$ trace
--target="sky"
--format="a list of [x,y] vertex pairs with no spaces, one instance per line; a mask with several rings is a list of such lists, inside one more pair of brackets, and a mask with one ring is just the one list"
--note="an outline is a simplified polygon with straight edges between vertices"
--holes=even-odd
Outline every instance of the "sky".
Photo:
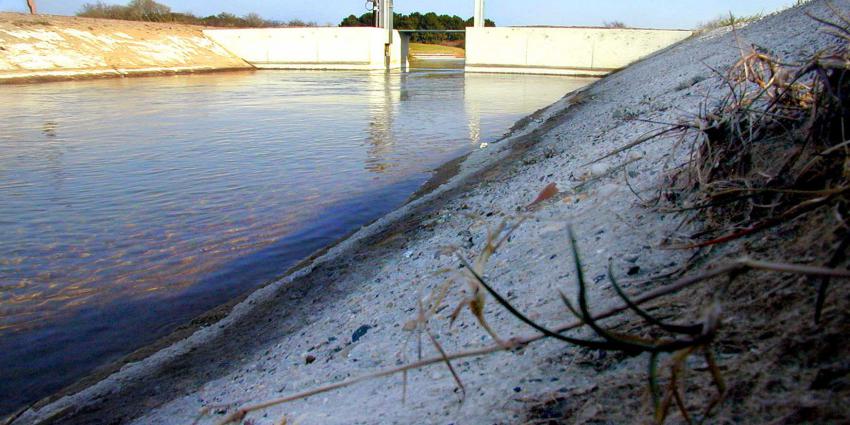
[[[737,16],[749,15],[760,12],[771,12],[793,4],[793,0],[619,0],[486,0],[486,16],[501,26],[537,25],[589,26],[600,25],[605,22],[618,21],[634,27],[669,28],[692,28],[701,23],[731,12]],[[215,14],[223,11],[240,15],[255,12],[268,19],[283,20],[297,19],[335,25],[345,17],[351,14],[359,15],[365,13],[364,0],[162,0],[157,0],[178,12],[190,12],[200,16]],[[438,13],[471,17],[473,13],[473,0],[394,0],[396,12],[404,13],[433,11]],[[36,0],[40,13],[72,15],[84,4],[95,0]],[[26,12],[26,0],[0,0],[0,11],[11,12]],[[129,0],[105,0],[110,4],[126,4]]]

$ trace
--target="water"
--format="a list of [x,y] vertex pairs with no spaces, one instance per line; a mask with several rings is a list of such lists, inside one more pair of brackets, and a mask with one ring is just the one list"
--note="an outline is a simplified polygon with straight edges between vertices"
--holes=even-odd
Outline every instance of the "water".
[[303,257],[404,203],[438,165],[498,139],[516,120],[591,81],[539,76],[466,75],[456,70],[425,70],[406,74],[327,72],[262,72],[76,82],[0,87],[0,278],[0,414],[42,397],[100,366],[167,333],[202,312],[270,281]]

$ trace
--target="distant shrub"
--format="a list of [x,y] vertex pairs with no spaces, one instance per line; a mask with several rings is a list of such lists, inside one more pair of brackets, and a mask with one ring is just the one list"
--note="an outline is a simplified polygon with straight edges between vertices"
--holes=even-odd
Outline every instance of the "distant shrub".
[[158,3],[154,0],[131,0],[126,6],[106,4],[102,1],[84,4],[78,12],[77,16],[93,18],[156,22],[172,22],[197,25],[220,27],[252,28],[257,27],[317,27],[316,22],[306,22],[296,19],[286,22],[267,20],[256,13],[250,13],[241,17],[234,14],[225,12],[205,17],[198,17],[190,13],[175,13],[168,6]]
[[619,29],[628,28],[626,24],[620,21],[613,21],[609,22],[605,21],[603,25],[607,28],[615,28]]
[[728,16],[722,16],[698,25],[697,32],[707,32],[719,28],[730,26],[738,26],[745,25],[763,18],[765,14],[759,13],[747,16],[736,16],[730,13]]

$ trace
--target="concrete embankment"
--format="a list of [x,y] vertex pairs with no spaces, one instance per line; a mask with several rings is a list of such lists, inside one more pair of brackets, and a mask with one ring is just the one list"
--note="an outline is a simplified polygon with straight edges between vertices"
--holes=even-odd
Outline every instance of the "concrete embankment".
[[248,69],[254,68],[204,36],[202,27],[174,24],[165,24],[39,15],[35,16],[7,13],[0,15],[0,82],[23,82],[137,75],[150,75]]
[[613,28],[553,27],[467,28],[467,72],[551,74],[556,75],[601,76],[625,67],[638,60],[690,37],[694,32],[687,30],[673,30]]

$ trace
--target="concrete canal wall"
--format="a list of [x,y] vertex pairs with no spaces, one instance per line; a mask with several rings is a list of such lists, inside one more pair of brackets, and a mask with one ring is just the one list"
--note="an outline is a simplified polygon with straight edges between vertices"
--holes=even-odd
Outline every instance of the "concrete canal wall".
[[[407,69],[408,37],[392,31],[393,42],[386,51],[387,31],[377,28],[335,28],[207,29],[200,26],[4,13],[0,15],[0,83],[46,80],[262,68],[275,69],[364,70]],[[584,28],[519,27],[515,28],[467,28],[466,72],[485,72],[602,76],[691,36],[691,31],[670,30]]]
[[250,65],[204,36],[202,27],[174,24],[163,24],[52,16],[3,13],[0,17],[0,82],[22,82],[44,80],[101,77],[116,77],[132,75],[200,72],[237,69],[254,69]]
[[[348,28],[324,27],[320,28],[225,29],[204,30],[205,35],[229,51],[258,68],[275,69],[363,70],[386,70],[385,51],[387,33],[384,29],[366,27]],[[397,31],[393,31],[393,42],[390,48],[390,69],[399,69],[406,66],[407,47]]]
[[676,30],[626,29],[562,27],[490,27],[484,28],[467,28],[466,72],[518,73],[601,76],[622,68],[637,60],[691,36],[692,31]]

